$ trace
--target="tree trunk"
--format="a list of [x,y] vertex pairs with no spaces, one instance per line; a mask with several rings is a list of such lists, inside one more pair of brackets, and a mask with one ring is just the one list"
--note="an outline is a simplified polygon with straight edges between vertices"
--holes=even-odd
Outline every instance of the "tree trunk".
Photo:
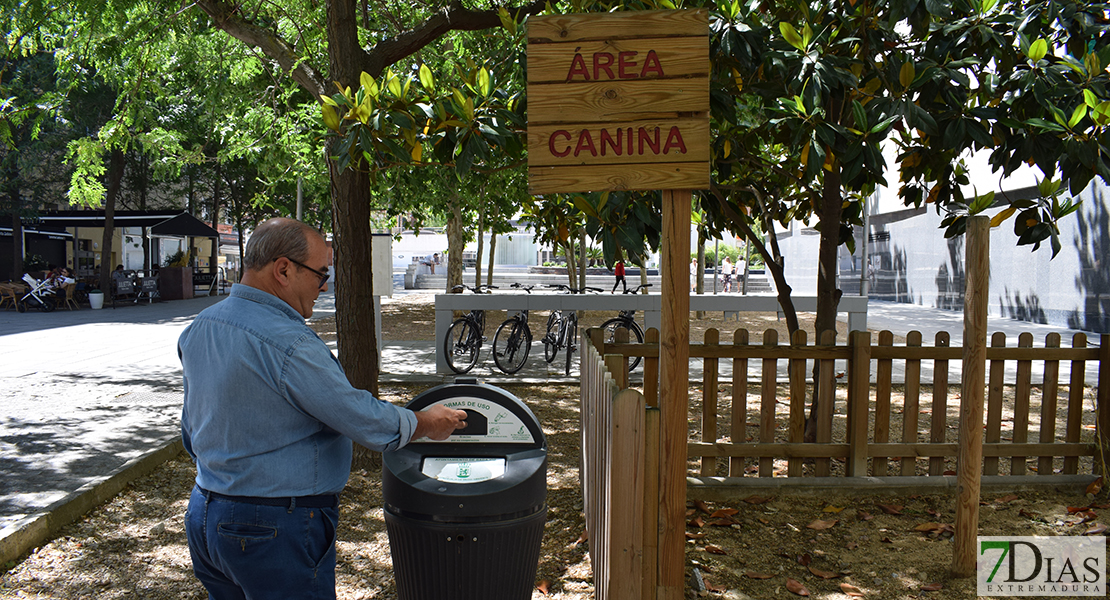
[[577,276],[574,260],[574,245],[573,238],[568,236],[567,240],[563,244],[564,255],[566,259],[568,282],[568,286],[571,288],[576,288]]
[[[477,233],[477,248],[475,260],[475,288],[481,287],[482,282],[482,271],[481,267],[484,248],[484,210],[479,210]],[[487,280],[487,284],[493,283]]]
[[[486,278],[487,284],[492,285],[492,281],[494,269],[495,253],[497,235],[491,231],[490,244],[488,259],[487,277]],[[475,268],[478,268],[477,263]]]
[[587,247],[586,238],[587,238],[585,229],[583,226],[579,231],[580,235],[579,248],[579,253],[578,257],[579,261],[579,283],[578,288],[584,290],[586,286],[587,260],[586,251]]
[[[837,286],[837,255],[843,199],[839,161],[834,160],[824,179],[819,216],[821,227],[819,242],[817,288],[817,308],[815,322],[815,344],[820,338],[823,332],[829,330],[836,331],[837,323],[836,318],[838,305],[842,292]],[[810,413],[806,421],[804,442],[816,442],[816,431],[819,391],[819,369],[815,361],[813,369],[812,401],[810,407]],[[830,115],[835,118],[839,117],[841,107],[839,99],[835,96],[830,101]]]
[[446,291],[450,294],[454,287],[463,284],[463,266],[462,255],[464,247],[464,227],[462,210],[456,191],[452,188],[451,192],[452,196],[450,204],[451,214],[446,227],[448,242],[447,280]]
[[[706,241],[704,232],[699,228],[697,246],[697,264],[698,262],[696,281],[696,295],[703,295],[705,286],[704,282],[705,278],[706,264],[705,248],[704,246]],[[696,319],[704,319],[706,311],[696,311]]]
[[5,168],[5,186],[7,190],[11,217],[13,258],[11,279],[18,282],[22,276],[25,250],[23,244],[23,234],[21,218],[22,208],[22,198],[20,194],[20,177],[16,161],[10,161]]
[[121,149],[117,148],[111,151],[105,200],[105,218],[101,246],[99,285],[100,290],[107,296],[111,296],[111,275],[114,268],[111,259],[112,242],[114,234],[114,213],[117,200],[121,187],[125,164],[125,155]]
[[[375,328],[377,315],[373,315],[373,304],[370,211],[371,185],[367,175],[354,169],[339,169],[335,161],[329,158],[328,163],[332,202],[336,284],[336,323],[338,340],[338,357],[352,386],[378,394],[378,379],[380,367]],[[354,1],[326,2],[329,46],[330,78],[344,86],[358,87],[361,49],[357,33]],[[354,468],[380,468],[380,456],[356,445]],[[333,138],[330,156],[336,154],[339,139]]]

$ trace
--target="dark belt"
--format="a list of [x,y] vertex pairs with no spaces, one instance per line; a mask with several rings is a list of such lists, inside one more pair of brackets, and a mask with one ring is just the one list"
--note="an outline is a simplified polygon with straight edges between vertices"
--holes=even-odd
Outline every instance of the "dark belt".
[[234,496],[221,494],[201,489],[202,493],[210,499],[218,499],[241,503],[259,505],[295,508],[295,507],[314,508],[334,508],[338,506],[339,496],[335,494],[293,497],[268,497]]

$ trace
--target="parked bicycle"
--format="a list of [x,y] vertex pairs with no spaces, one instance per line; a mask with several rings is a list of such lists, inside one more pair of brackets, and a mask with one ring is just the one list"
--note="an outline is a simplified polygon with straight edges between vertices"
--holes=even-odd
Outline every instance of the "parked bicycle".
[[[533,336],[528,325],[528,310],[524,309],[504,321],[498,328],[494,336],[493,349],[493,355],[495,363],[500,370],[507,374],[514,374],[522,368],[528,359]],[[514,283],[509,287],[521,289],[530,294],[530,290],[535,286],[526,286],[519,283]]]
[[[477,362],[484,339],[485,319],[484,310],[474,309],[454,321],[449,328],[444,339],[444,355],[449,367],[456,373],[461,374],[469,372]],[[452,287],[453,291],[469,290],[474,293],[490,293],[489,289],[496,289],[496,286],[483,285],[475,288],[463,284]]]
[[[565,374],[569,376],[571,368],[573,354],[577,347],[578,321],[576,311],[569,311],[555,310],[549,316],[543,341],[545,349],[545,360],[551,364],[561,351],[565,349],[566,355]],[[571,288],[563,284],[545,286],[550,288],[557,289],[573,294],[579,294],[589,292],[601,293],[601,289],[588,287],[580,289]]]
[[[644,332],[635,319],[635,310],[621,310],[618,316],[605,321],[601,326],[605,333],[604,338],[606,343],[615,343],[617,339],[617,331],[622,329],[628,332],[628,342],[642,344],[644,340]],[[641,363],[641,356],[630,357],[628,371],[631,372]],[[643,284],[631,289],[624,290],[623,294],[637,294],[644,288],[651,287],[651,284]]]

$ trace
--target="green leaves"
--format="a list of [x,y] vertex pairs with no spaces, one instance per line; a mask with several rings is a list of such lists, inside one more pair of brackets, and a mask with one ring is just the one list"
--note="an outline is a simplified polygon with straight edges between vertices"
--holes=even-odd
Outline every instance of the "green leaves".
[[784,21],[779,23],[779,29],[784,39],[792,46],[800,51],[805,52],[813,38],[813,31],[808,23],[804,24],[802,33],[800,35],[793,25]]
[[1047,42],[1044,38],[1039,38],[1031,44],[1027,53],[1028,59],[1034,62],[1038,62],[1046,56],[1048,47]]

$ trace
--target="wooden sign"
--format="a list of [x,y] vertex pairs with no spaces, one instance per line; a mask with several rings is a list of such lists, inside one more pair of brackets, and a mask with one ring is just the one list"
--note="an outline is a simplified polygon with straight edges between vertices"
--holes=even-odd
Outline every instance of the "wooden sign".
[[706,189],[710,184],[708,14],[706,10],[682,10],[537,16],[528,19],[528,139],[530,192],[534,194],[613,190]]

